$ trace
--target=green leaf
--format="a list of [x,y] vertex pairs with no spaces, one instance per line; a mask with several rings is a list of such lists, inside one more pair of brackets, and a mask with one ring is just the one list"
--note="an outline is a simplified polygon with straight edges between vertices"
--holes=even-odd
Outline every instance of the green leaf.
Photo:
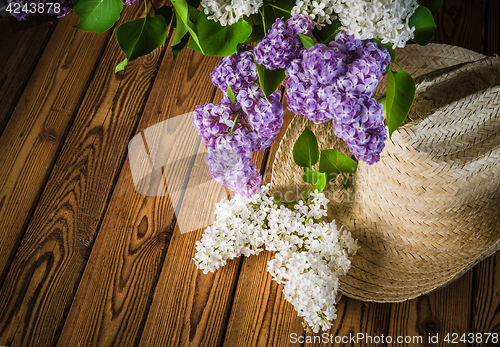
[[396,53],[394,49],[391,47],[393,47],[392,43],[384,43],[380,42],[383,40],[379,39],[375,39],[374,41],[380,46],[381,46],[387,49],[391,57],[391,62],[394,62],[396,57]]
[[332,21],[332,23],[327,25],[320,30],[319,30],[315,27],[313,30],[313,34],[316,39],[320,42],[326,44],[327,44],[332,41],[335,37],[340,31],[338,28],[340,27],[341,23],[339,19]]
[[[165,40],[167,35],[167,25],[163,16],[159,15],[153,17],[146,14],[146,17],[126,22],[120,25],[116,31],[116,37],[119,45],[125,54],[126,56],[127,63],[137,58],[137,57],[146,55],[150,53],[155,49],[161,46]],[[117,69],[122,69],[127,65],[122,62],[117,67],[115,71],[120,71]]]
[[156,16],[158,15],[163,17],[165,20],[167,26],[169,25],[172,19],[173,15],[173,11],[172,7],[168,6],[163,6],[159,8],[154,10]]
[[316,137],[312,131],[306,127],[302,133],[296,141],[293,148],[293,155],[294,161],[298,166],[303,167],[310,168],[318,162],[319,158],[319,149]]
[[392,71],[392,66],[388,68],[387,81],[386,100],[387,118],[387,122],[389,130],[389,137],[391,137],[392,133],[404,122],[414,101],[416,87],[413,79],[406,71],[402,70],[396,72]]
[[175,17],[175,23],[176,21],[174,36],[171,45],[173,47],[179,44],[189,31],[188,27],[187,26],[177,14]]
[[128,63],[128,59],[126,58],[118,64],[115,69],[115,73],[119,72],[120,71],[124,70]]
[[[236,24],[223,26],[218,22],[208,19],[208,15],[201,11],[196,20],[196,25],[195,25],[199,40],[198,47],[202,49],[201,53],[213,56],[228,56],[237,52],[239,44],[243,42],[249,37],[252,32],[252,27],[248,22],[241,18]],[[194,49],[198,48],[194,45],[190,45],[189,47]]]
[[442,6],[443,2],[443,0],[427,0],[426,2],[426,6],[431,12],[433,16],[436,16],[437,12],[438,13]]
[[415,28],[413,41],[418,44],[424,46],[431,42],[434,36],[436,27],[433,16],[430,10],[423,6],[419,6],[410,18],[408,23],[410,28],[414,26]]
[[269,70],[262,66],[255,63],[259,77],[259,81],[261,88],[265,94],[266,98],[274,92],[281,84],[285,77],[285,69],[281,69]]
[[260,41],[264,36],[264,31],[262,19],[261,15],[257,13],[243,19],[248,22],[252,27],[252,31],[251,35],[242,43],[250,43]]
[[235,96],[233,92],[230,84],[228,84],[227,93],[227,94],[233,105],[235,104]]
[[115,22],[119,20],[121,12],[123,8],[123,4],[121,0],[80,0],[75,2],[74,9],[80,19],[79,24],[75,27],[81,30],[90,32],[103,33],[112,27]]
[[325,173],[319,172],[313,170],[307,169],[305,173],[303,175],[303,181],[310,184],[314,184],[316,189],[320,192],[323,191],[326,185],[326,177]]
[[316,44],[314,40],[311,38],[305,35],[298,33],[299,36],[302,43],[306,49],[308,49],[312,47]]
[[319,171],[325,173],[328,177],[328,182],[335,180],[340,172],[353,173],[357,168],[357,162],[352,159],[348,156],[341,153],[334,149],[329,149],[327,150],[321,150],[321,153],[319,165]]
[[[190,33],[191,37],[196,44],[200,52],[204,55],[204,53],[201,47],[199,47],[199,39],[195,27],[194,23],[192,22],[191,17],[197,10],[188,5],[187,0],[171,0],[175,10],[176,15]],[[180,39],[184,38],[184,34],[180,33],[177,37],[178,42],[174,43],[176,44],[180,43]],[[179,25],[178,23],[175,30],[179,29]]]
[[189,42],[190,34],[187,32],[178,44],[174,45],[171,46],[173,57],[175,59],[182,50],[188,43]]

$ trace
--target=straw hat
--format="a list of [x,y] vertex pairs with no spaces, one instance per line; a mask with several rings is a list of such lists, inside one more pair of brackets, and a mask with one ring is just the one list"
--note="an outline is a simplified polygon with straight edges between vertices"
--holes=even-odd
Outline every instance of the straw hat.
[[[353,186],[346,192],[338,180],[326,187],[325,193],[330,200],[329,216],[353,234],[361,247],[353,260],[351,270],[341,281],[340,291],[347,296],[367,301],[386,302],[398,302],[417,297],[443,286],[458,278],[477,263],[500,248],[500,96],[500,59],[486,57],[464,49],[445,45],[431,44],[425,47],[411,45],[397,52],[398,61],[409,72],[417,71],[417,90],[415,100],[406,124],[398,129],[386,143],[380,162],[370,166],[361,162],[353,178]],[[304,186],[301,182],[302,170],[293,163],[292,152],[293,144],[306,125],[316,134],[321,149],[334,148],[349,155],[346,145],[335,137],[330,122],[317,125],[298,115],[291,123],[276,154],[271,184],[274,190],[300,192]],[[385,86],[382,82],[375,94],[379,97],[385,95]]]

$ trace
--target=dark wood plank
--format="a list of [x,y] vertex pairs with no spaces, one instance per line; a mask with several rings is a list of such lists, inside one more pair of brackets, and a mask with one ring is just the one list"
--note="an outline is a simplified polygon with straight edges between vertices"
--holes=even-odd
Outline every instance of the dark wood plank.
[[444,0],[443,5],[436,18],[437,27],[435,37],[433,42],[450,44],[462,47],[481,53],[484,51],[484,45],[485,29],[484,25],[486,18],[486,0]]
[[489,0],[487,4],[486,18],[485,47],[484,55],[500,55],[500,19],[499,21],[500,13],[500,0]]
[[[497,252],[496,254],[481,262],[474,270],[474,282],[475,290],[473,304],[472,326],[469,332],[476,333],[497,333],[500,339],[500,252]],[[495,345],[490,337],[488,343],[485,343],[487,337],[483,334],[483,344],[477,343],[471,345],[491,346]]]
[[[125,71],[115,74],[113,69],[123,58],[113,35],[107,47],[48,181],[0,292],[0,344],[12,346],[52,346],[56,344],[91,249],[99,225],[102,219],[116,179],[126,154],[127,143],[134,131],[156,74],[163,50],[158,50],[144,58],[132,62]],[[143,15],[143,6],[127,7],[122,15],[122,20],[129,20]],[[76,50],[80,43],[76,42],[69,50]]]
[[393,337],[402,336],[416,337],[421,336],[423,342],[415,345],[429,345],[430,336],[434,336],[438,335],[439,341],[439,345],[446,345],[447,343],[443,341],[447,334],[457,333],[460,335],[471,331],[470,320],[472,313],[472,306],[471,308],[473,280],[472,272],[469,271],[466,275],[449,285],[439,290],[412,300],[396,304],[392,304],[391,317],[388,334]]
[[43,20],[38,21],[34,19],[28,23],[15,23],[16,19],[6,16],[0,20],[0,97],[2,101],[0,104],[0,134],[2,133],[27,82],[57,23],[57,19],[54,17],[49,21],[45,16]]
[[[80,284],[57,346],[83,345],[88,346],[130,346],[137,345],[151,304],[151,300],[165,256],[167,245],[174,232],[175,220],[172,206],[168,197],[142,196],[135,191],[128,158],[121,173]],[[204,57],[197,53],[189,50],[181,53],[174,62],[171,53],[166,54],[159,71],[139,125],[138,130],[142,131],[166,119],[194,110],[196,105],[212,100],[215,91],[208,76],[219,59],[212,57]],[[182,147],[198,147],[200,139],[195,142],[180,141],[172,151],[178,150]],[[192,237],[192,233],[181,237],[183,241]],[[174,288],[166,288],[167,292],[177,290]],[[177,281],[176,286],[184,285]],[[184,269],[175,269],[181,273]],[[159,295],[167,295],[164,291]],[[188,247],[187,242],[183,247]]]
[[286,301],[282,292],[283,285],[278,285],[267,271],[267,262],[275,257],[273,253],[264,251],[260,255],[244,258],[232,307],[224,342],[224,346],[290,346],[290,335],[295,333],[298,337],[303,335],[302,318],[298,317],[296,312],[292,305]]
[[[363,302],[359,300],[349,298],[345,296],[341,296],[341,298],[337,305],[337,318],[329,331],[324,333],[321,331],[317,334],[309,333],[305,336],[306,342],[304,346],[313,347],[323,347],[336,345],[341,341],[343,346],[369,346],[376,345],[366,337],[376,337],[388,336],[388,332],[391,304],[384,304],[369,302]],[[364,334],[363,338],[357,334]],[[334,340],[337,336],[339,340]]]
[[21,96],[12,117],[0,139],[0,147],[2,151],[0,155],[0,227],[3,231],[0,235],[0,284],[2,283],[11,260],[21,239],[37,201],[62,145],[69,128],[73,121],[110,34],[97,36],[85,33],[71,28],[79,22],[77,16],[73,14],[61,19]]

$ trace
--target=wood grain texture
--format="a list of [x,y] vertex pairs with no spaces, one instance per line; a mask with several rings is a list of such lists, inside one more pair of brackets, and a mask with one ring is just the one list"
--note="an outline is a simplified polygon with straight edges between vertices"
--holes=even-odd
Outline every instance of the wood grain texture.
[[46,17],[42,20],[32,19],[30,23],[20,22],[9,16],[6,16],[0,20],[0,97],[2,101],[0,104],[0,134],[2,133],[27,82],[40,57],[41,54],[57,23],[57,19],[53,16],[49,22]]
[[486,17],[486,0],[444,0],[443,5],[435,20],[438,24],[433,42],[438,43],[445,43],[462,47],[481,53],[483,53],[484,49],[485,28],[484,25]]
[[[323,339],[324,336],[322,331],[317,334],[309,333],[305,335],[306,342],[303,346],[312,347],[322,347],[338,345],[341,340],[335,341],[335,336],[345,340],[341,342],[343,346],[370,346],[377,345],[365,336],[376,337],[387,336],[389,331],[389,324],[391,304],[382,304],[370,302],[364,302],[339,295],[340,299],[337,305],[337,318],[334,322],[330,330],[326,332],[329,338]],[[358,339],[358,334],[364,334],[363,338]],[[307,344],[308,339],[312,342]]]
[[0,139],[0,147],[2,151],[0,155],[0,228],[4,231],[0,235],[0,283],[2,283],[10,263],[57,156],[80,105],[89,82],[93,75],[101,54],[110,34],[100,36],[88,34],[71,28],[78,23],[78,16],[71,14],[60,20],[54,33],[45,48],[45,53],[38,62],[36,67],[20,98],[12,117]]
[[222,334],[223,328],[230,308],[231,298],[234,293],[234,285],[239,266],[239,260],[232,261],[215,273],[204,274],[196,268],[192,259],[195,254],[195,242],[201,238],[203,229],[181,235],[177,226],[172,237],[154,295],[150,311],[142,335],[139,346],[217,346]]
[[[128,160],[122,170],[82,279],[57,346],[132,346],[137,344],[141,334],[165,255],[175,224],[173,208],[167,197],[144,196],[135,192]],[[139,132],[164,120],[193,110],[197,104],[212,101],[215,90],[210,83],[209,74],[219,59],[211,57],[204,58],[194,51],[183,51],[174,62],[171,53],[166,54],[158,73],[138,128]],[[195,144],[182,142],[171,145],[197,147],[199,143],[199,138]]]
[[470,323],[470,319],[472,312],[472,295],[473,279],[472,272],[468,272],[465,276],[443,288],[431,293],[412,300],[400,303],[392,304],[388,334],[393,337],[402,336],[422,336],[422,343],[414,344],[417,346],[430,346],[434,344],[429,343],[429,336],[439,336],[440,345],[446,344],[443,340],[447,334],[456,333],[461,334],[469,332],[471,328]]
[[[0,292],[0,344],[11,346],[52,346],[56,343],[86,263],[99,224],[105,211],[113,186],[126,153],[126,145],[136,126],[145,104],[146,97],[155,78],[161,56],[161,49],[143,59],[132,62],[124,73],[114,74],[114,66],[123,59],[113,35],[106,49],[78,113],[73,123],[30,222]],[[144,14],[141,7],[128,7],[122,15],[122,20],[128,20]],[[77,50],[82,42],[73,42],[69,50]],[[93,50],[83,44],[82,49]],[[80,64],[79,60],[86,57],[74,58]],[[71,95],[76,99],[79,95]]]
[[302,319],[297,314],[292,305],[286,301],[282,292],[283,286],[276,283],[267,271],[267,262],[275,257],[273,253],[264,251],[260,255],[244,258],[232,307],[224,342],[224,346],[260,346],[290,346],[290,334],[303,335]]
[[500,0],[489,0],[487,4],[486,12],[485,47],[484,55],[500,55],[500,19],[499,21],[500,13]]
[[[472,325],[469,332],[474,333],[497,333],[500,337],[500,252],[497,252],[496,254],[481,262],[474,270],[474,284],[475,290],[473,300]],[[474,346],[492,346],[496,345],[491,340],[487,343],[479,344],[481,343],[470,344]],[[484,340],[486,338],[483,334]]]

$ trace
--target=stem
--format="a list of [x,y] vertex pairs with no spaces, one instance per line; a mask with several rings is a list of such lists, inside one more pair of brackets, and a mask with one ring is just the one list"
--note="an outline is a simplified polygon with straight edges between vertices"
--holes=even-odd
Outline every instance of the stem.
[[287,13],[291,14],[291,12],[282,8],[279,7],[272,4],[267,4],[272,7],[280,10]]
[[259,11],[260,15],[261,13],[263,28],[265,34],[267,32],[266,29],[264,14],[262,8],[260,8]]
[[240,112],[238,112],[235,118],[234,123],[230,130],[229,131],[230,134],[232,135],[233,130],[237,123],[238,118],[240,114]]
[[401,65],[396,61],[394,63],[398,65],[402,71],[405,71]]
[[148,14],[147,0],[144,0],[145,6],[145,16],[149,15]]

